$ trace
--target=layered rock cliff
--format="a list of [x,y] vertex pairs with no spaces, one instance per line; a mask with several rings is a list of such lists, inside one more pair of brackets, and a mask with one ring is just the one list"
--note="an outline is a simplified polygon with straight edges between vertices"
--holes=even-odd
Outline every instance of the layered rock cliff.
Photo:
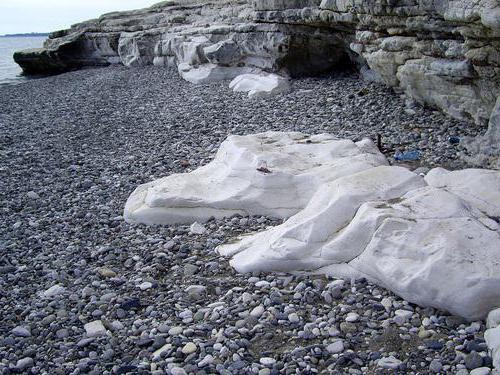
[[129,66],[154,65],[176,67],[183,78],[194,83],[212,80],[231,79],[240,74],[258,71],[279,72],[293,76],[317,74],[349,65],[357,68],[365,78],[380,81],[407,95],[411,100],[440,109],[454,117],[485,125],[489,122],[491,127],[482,142],[475,141],[473,150],[481,152],[486,147],[489,156],[488,163],[495,164],[499,153],[497,121],[489,120],[500,92],[500,0],[235,0],[185,0],[163,2],[143,10],[111,13],[94,20],[75,25],[69,30],[53,33],[46,42],[43,49],[16,53],[15,58],[27,74],[59,72],[94,65],[123,64]]

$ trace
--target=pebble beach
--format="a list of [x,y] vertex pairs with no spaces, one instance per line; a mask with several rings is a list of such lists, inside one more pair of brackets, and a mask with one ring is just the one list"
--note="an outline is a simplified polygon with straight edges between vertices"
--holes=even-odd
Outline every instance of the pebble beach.
[[193,226],[147,226],[127,224],[121,216],[126,199],[138,185],[175,173],[185,173],[208,163],[228,134],[249,134],[271,130],[325,133],[354,140],[379,138],[383,152],[395,165],[394,155],[418,150],[419,158],[404,165],[424,171],[439,165],[452,169],[469,167],[460,156],[462,139],[483,133],[486,129],[452,119],[439,112],[416,105],[409,106],[388,87],[365,82],[348,73],[292,81],[292,92],[267,99],[251,99],[229,90],[226,81],[195,86],[180,79],[177,72],[151,67],[139,68],[113,67],[72,72],[11,86],[0,86],[0,279],[0,374],[292,374],[488,374],[491,361],[484,339],[484,322],[468,322],[434,309],[418,307],[365,280],[339,280],[320,275],[284,274],[237,274],[215,248],[237,236],[257,231],[280,222],[270,217],[234,217]]

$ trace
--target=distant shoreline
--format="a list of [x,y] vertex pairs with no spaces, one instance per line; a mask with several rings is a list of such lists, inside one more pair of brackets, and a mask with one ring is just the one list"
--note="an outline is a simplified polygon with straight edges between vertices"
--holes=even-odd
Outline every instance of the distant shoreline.
[[45,37],[49,36],[49,33],[21,33],[17,34],[10,34],[0,35],[0,38],[11,37]]

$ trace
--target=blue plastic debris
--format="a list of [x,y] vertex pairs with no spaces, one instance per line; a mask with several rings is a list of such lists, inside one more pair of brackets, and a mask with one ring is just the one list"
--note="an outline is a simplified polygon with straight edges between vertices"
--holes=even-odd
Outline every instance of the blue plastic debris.
[[455,145],[455,144],[459,144],[460,142],[460,138],[457,136],[450,136],[448,139],[449,143]]
[[395,156],[394,157],[396,161],[415,161],[420,159],[422,155],[420,151],[416,150],[412,150],[414,151],[400,152],[401,151],[396,152]]

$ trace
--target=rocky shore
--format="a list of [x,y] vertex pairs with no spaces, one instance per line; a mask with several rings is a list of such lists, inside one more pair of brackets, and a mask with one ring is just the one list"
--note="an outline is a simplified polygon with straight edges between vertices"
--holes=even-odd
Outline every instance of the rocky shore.
[[[278,274],[238,274],[213,249],[237,236],[280,223],[267,217],[237,217],[207,222],[203,227],[127,225],[121,216],[125,201],[137,185],[177,172],[186,172],[208,163],[227,134],[247,134],[270,130],[328,133],[347,139],[380,138],[383,151],[394,164],[407,163],[411,169],[444,166],[452,169],[468,167],[460,155],[463,138],[484,133],[485,128],[451,119],[440,113],[419,107],[406,108],[404,100],[382,85],[367,83],[350,74],[293,80],[291,92],[268,99],[251,99],[227,89],[227,81],[194,86],[180,79],[177,72],[153,67],[132,68],[116,67],[79,71],[0,88],[1,214],[0,221],[0,373],[45,374],[182,374],[186,373],[257,374],[361,374],[404,373],[489,374],[492,362],[483,338],[484,322],[467,322],[439,311],[415,306],[366,281],[337,280],[310,276]],[[394,156],[418,150],[418,161],[395,161]]]

